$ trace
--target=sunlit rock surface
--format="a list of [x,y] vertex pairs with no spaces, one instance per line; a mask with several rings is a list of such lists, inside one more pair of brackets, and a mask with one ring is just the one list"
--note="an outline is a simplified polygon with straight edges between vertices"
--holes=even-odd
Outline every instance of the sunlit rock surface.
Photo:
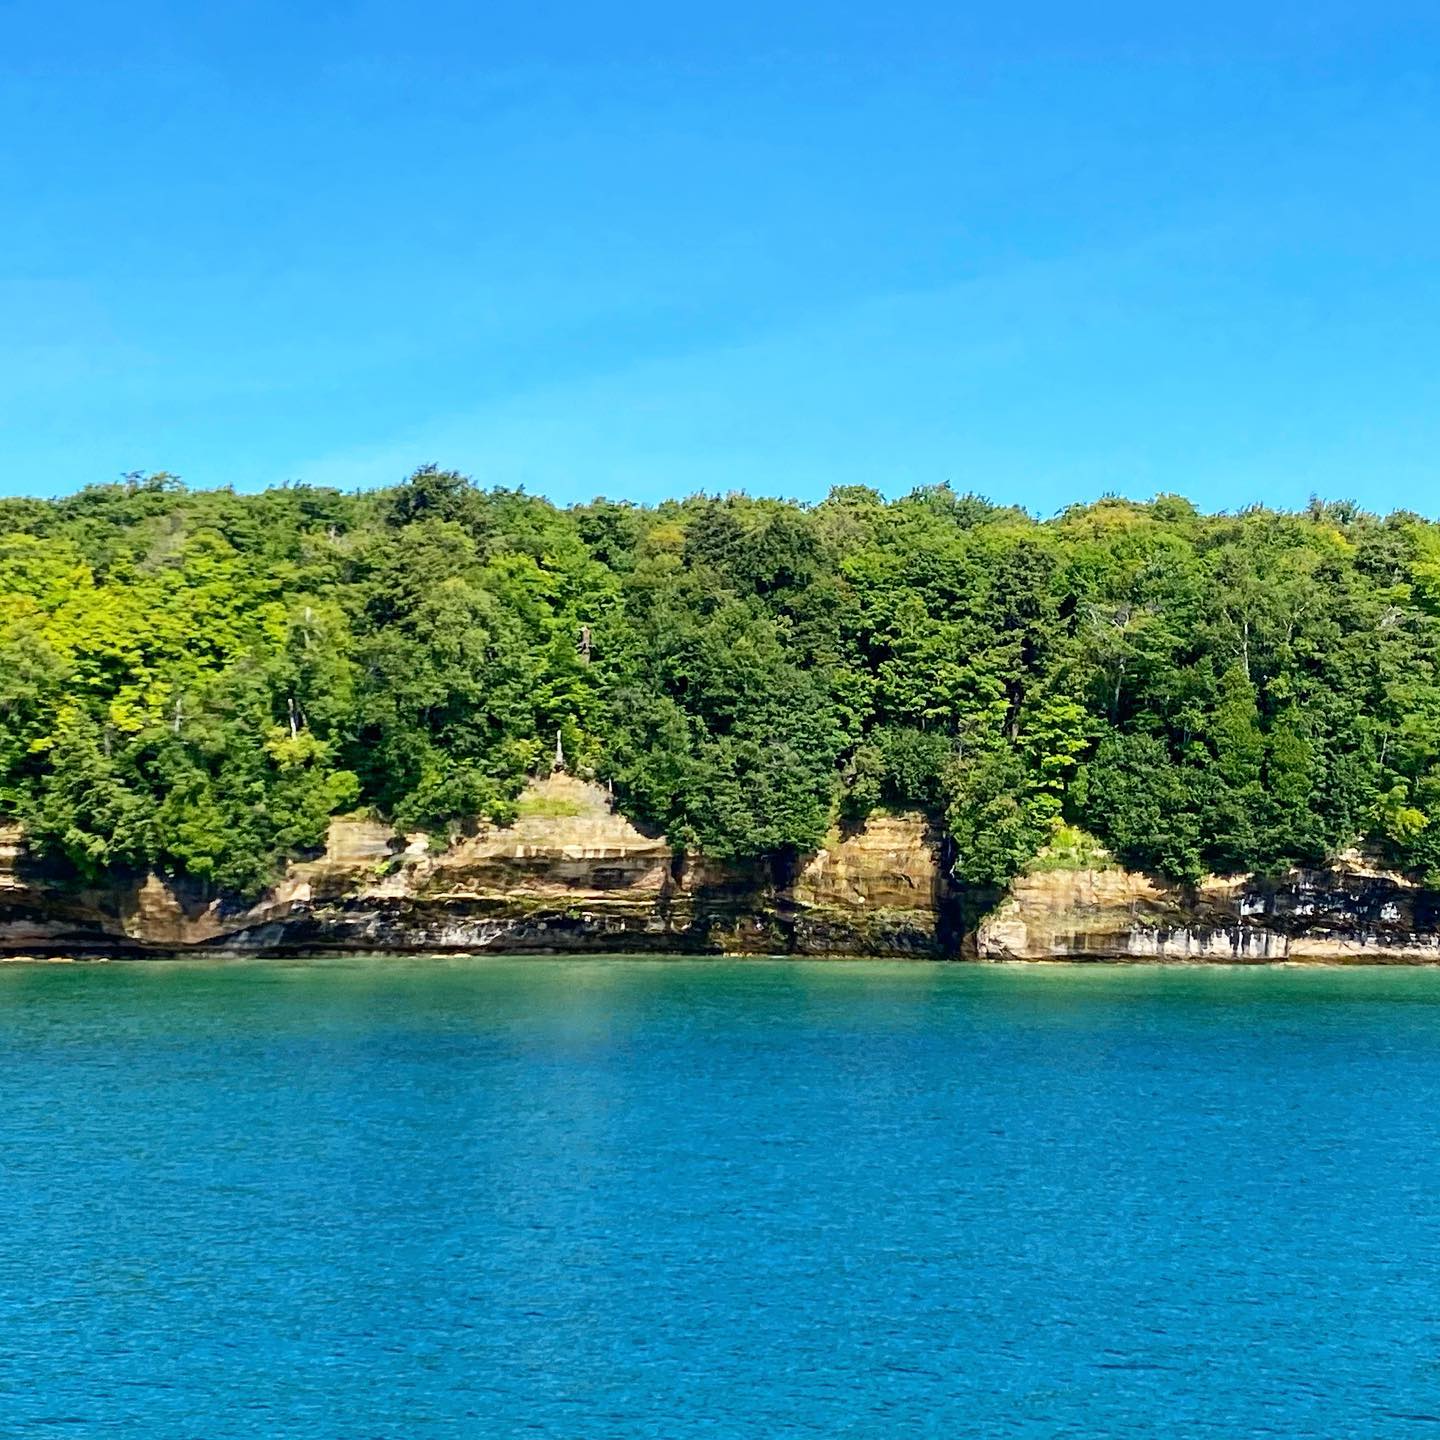
[[1073,959],[1250,962],[1300,961],[1416,963],[1440,960],[1440,895],[1352,861],[1324,870],[1293,870],[1278,878],[1210,876],[1193,888],[1117,868],[1042,873],[1018,878],[996,908],[979,925],[975,948],[982,959]]
[[920,816],[878,817],[854,835],[833,834],[814,857],[738,866],[675,852],[663,836],[645,834],[617,812],[603,787],[559,774],[529,786],[513,826],[485,826],[436,852],[425,835],[403,837],[372,821],[336,819],[322,857],[293,863],[273,889],[249,906],[155,875],[106,887],[76,887],[28,857],[18,831],[0,831],[0,949],[13,953],[168,951],[195,947],[269,951],[327,949],[559,951],[644,950],[710,953],[858,953],[943,956],[951,951],[936,838]]
[[617,812],[603,787],[561,774],[531,784],[513,826],[485,826],[438,850],[425,835],[401,836],[377,821],[335,819],[323,855],[292,864],[274,887],[252,904],[153,874],[80,887],[29,855],[18,830],[0,828],[0,955],[139,954],[195,949],[275,953],[322,950],[856,954],[990,960],[1440,962],[1440,896],[1349,857],[1331,870],[1295,870],[1280,878],[1212,877],[1191,888],[1116,867],[1050,871],[1021,877],[1003,894],[968,894],[951,882],[942,834],[922,814],[878,814],[854,831],[833,830],[816,854],[739,865],[675,851],[662,835],[646,834]]

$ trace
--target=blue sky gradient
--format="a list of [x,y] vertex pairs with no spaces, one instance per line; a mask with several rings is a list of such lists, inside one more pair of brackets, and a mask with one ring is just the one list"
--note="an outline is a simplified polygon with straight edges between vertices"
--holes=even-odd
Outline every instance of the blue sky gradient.
[[59,493],[132,470],[171,470],[197,486],[389,483],[428,460],[567,502],[599,494],[650,501],[706,488],[820,498],[832,484],[867,483],[891,493],[942,480],[1044,513],[1099,493],[1177,491],[1212,509],[1326,496],[1440,514],[1440,8],[1416,4],[926,4],[644,4],[88,3],[0,3],[0,493]]

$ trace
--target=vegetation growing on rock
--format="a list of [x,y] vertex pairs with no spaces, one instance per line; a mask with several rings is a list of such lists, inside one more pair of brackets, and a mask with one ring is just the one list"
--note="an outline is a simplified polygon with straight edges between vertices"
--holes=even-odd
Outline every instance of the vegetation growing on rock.
[[428,467],[394,489],[353,495],[297,485],[253,495],[188,491],[170,476],[138,477],[56,501],[0,500],[0,812],[83,875],[151,866],[245,894],[263,887],[285,858],[319,846],[331,814],[363,805],[401,826],[435,830],[510,816],[526,776],[549,769],[558,731],[568,765],[609,782],[627,815],[719,858],[793,857],[816,847],[834,817],[853,824],[877,806],[921,806],[945,817],[961,881],[1004,882],[1053,839],[1073,850],[1078,826],[1122,862],[1179,877],[1319,861],[1358,841],[1427,879],[1440,873],[1440,526],[1405,513],[1379,519],[1344,503],[1206,517],[1177,497],[1076,506],[1047,521],[938,486],[889,502],[870,489],[840,488],[814,507],[730,495],[641,507],[602,501],[566,509]]

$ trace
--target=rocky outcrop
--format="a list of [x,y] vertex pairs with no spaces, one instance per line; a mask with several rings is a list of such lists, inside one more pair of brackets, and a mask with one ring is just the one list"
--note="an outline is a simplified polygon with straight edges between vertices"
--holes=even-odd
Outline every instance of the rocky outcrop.
[[976,950],[980,959],[1244,962],[1319,961],[1335,963],[1422,963],[1440,961],[1440,895],[1352,858],[1323,870],[1295,869],[1280,877],[1209,877],[1192,888],[1118,868],[1039,873],[1019,878],[978,928]]
[[372,820],[334,820],[323,856],[293,864],[273,889],[249,906],[150,874],[137,883],[79,889],[28,857],[18,832],[0,832],[0,954],[160,953],[194,949],[272,952],[327,950],[775,953],[945,956],[953,950],[937,838],[919,815],[878,817],[853,835],[832,834],[818,853],[799,864],[729,865],[676,852],[663,837],[644,833],[618,813],[600,786],[561,774],[530,785],[513,826],[486,826],[437,852],[424,835],[400,836]]
[[249,905],[153,875],[96,887],[78,887],[29,855],[18,831],[0,829],[0,955],[152,954],[196,950],[278,953],[348,950],[398,951],[635,952],[903,956],[989,960],[1440,962],[1440,895],[1352,858],[1327,870],[1296,870],[1278,878],[1213,877],[1192,888],[1114,867],[1044,870],[1019,878],[1003,895],[964,893],[950,882],[942,835],[919,814],[876,815],[855,831],[832,831],[815,855],[744,866],[682,853],[623,818],[600,787],[562,774],[533,784],[521,799],[519,819],[508,827],[485,826],[438,850],[425,835],[403,836],[372,820],[337,819],[323,855],[291,865],[273,889]]

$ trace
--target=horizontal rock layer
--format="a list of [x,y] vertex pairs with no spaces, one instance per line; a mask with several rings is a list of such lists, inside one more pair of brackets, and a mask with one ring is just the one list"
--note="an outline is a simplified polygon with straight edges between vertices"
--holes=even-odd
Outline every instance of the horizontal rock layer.
[[1043,873],[1020,877],[979,925],[975,946],[981,958],[1034,960],[1059,959],[1202,961],[1226,963],[1296,961],[1402,963],[1440,962],[1440,893],[1415,886],[1398,877],[1352,863],[1321,870],[1295,869],[1280,877],[1209,877],[1193,888],[1117,868]]

